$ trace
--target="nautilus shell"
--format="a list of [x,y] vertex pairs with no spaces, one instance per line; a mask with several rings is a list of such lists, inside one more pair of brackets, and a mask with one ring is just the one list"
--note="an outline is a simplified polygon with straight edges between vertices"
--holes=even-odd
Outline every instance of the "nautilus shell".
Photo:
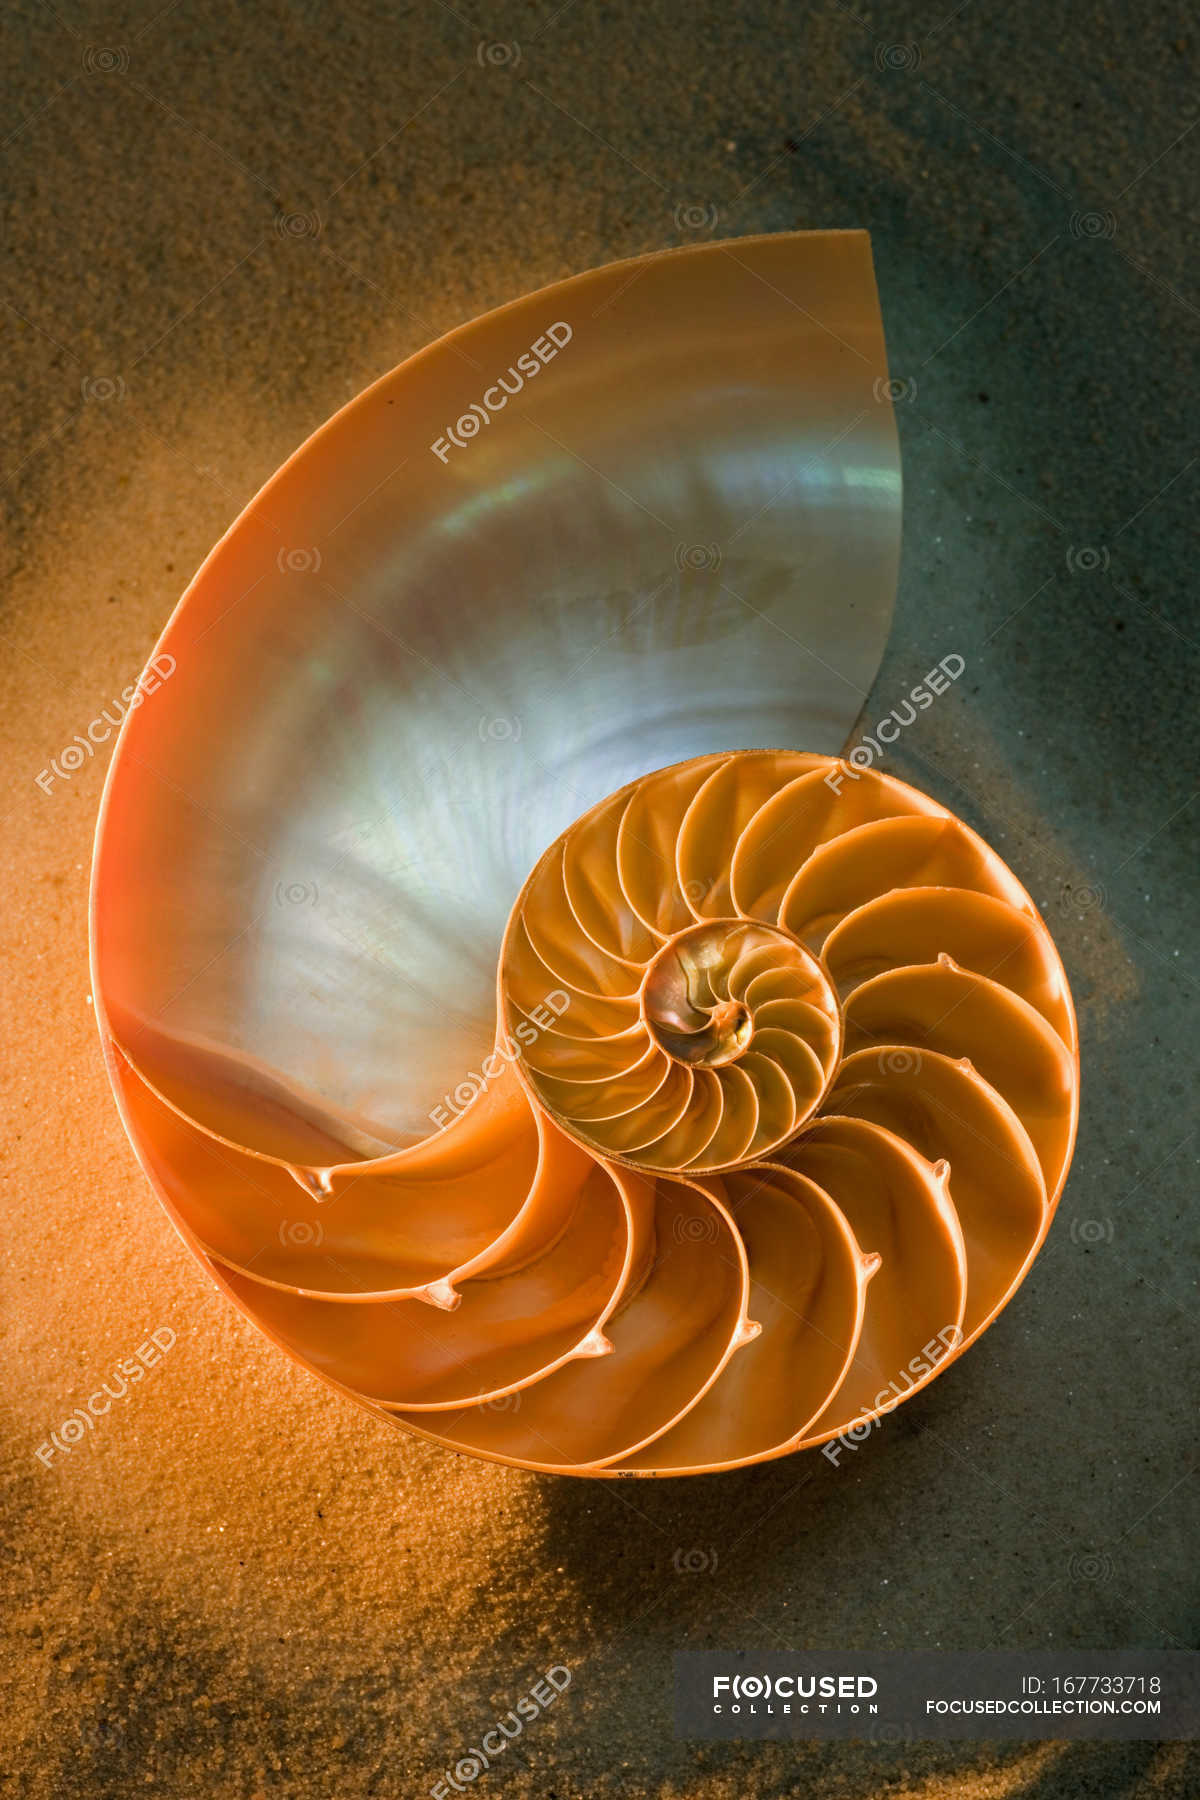
[[[886,639],[898,544],[899,486],[889,388],[865,238],[836,232],[713,245],[593,272],[475,322],[384,378],[307,444],[248,509],[201,570],[155,652],[162,683],[127,716],[101,810],[93,884],[93,973],[98,1017],[117,1100],[140,1159],[185,1239],[238,1306],[300,1362],[377,1413],[456,1450],[552,1472],[616,1477],[732,1468],[825,1441],[887,1411],[946,1367],[1010,1299],[1042,1241],[1067,1172],[1078,1106],[1075,1018],[1060,961],[1031,900],[993,851],[938,803],[889,776],[838,759]],[[472,385],[508,369],[511,387],[528,344],[556,345],[533,383],[468,431]],[[765,735],[807,750],[744,750]]]

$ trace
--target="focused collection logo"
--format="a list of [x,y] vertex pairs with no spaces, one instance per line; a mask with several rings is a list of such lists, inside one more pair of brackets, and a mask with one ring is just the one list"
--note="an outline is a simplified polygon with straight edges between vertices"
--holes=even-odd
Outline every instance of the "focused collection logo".
[[879,1392],[863,1417],[850,1425],[838,1436],[822,1446],[822,1455],[837,1467],[844,1450],[856,1450],[900,1403],[914,1387],[930,1376],[941,1360],[961,1343],[963,1334],[958,1325],[950,1325],[943,1328],[923,1346],[902,1371]]
[[491,1769],[493,1763],[524,1731],[529,1723],[536,1721],[570,1685],[572,1673],[565,1665],[554,1665],[501,1717],[481,1735],[478,1742],[457,1758],[452,1768],[444,1770],[441,1777],[431,1785],[429,1792],[433,1800],[448,1800],[451,1792],[462,1794],[469,1785]]
[[147,666],[137,681],[127,686],[118,699],[112,701],[67,745],[35,777],[36,784],[49,795],[56,781],[67,781],[94,756],[97,746],[108,741],[120,726],[126,714],[142,705],[147,697],[157,691],[176,669],[176,659],[167,653],[160,653]]
[[923,712],[960,677],[966,666],[964,658],[957,653],[949,653],[910,692],[908,698],[875,725],[874,736],[866,733],[841,762],[825,775],[825,782],[835,794],[840,794],[845,779],[859,780],[862,771],[870,768],[884,753],[884,747],[895,743],[902,731],[916,720],[918,709]]
[[494,1050],[482,1059],[481,1071],[471,1073],[428,1114],[430,1121],[443,1130],[470,1105],[473,1100],[504,1072],[505,1067],[519,1060],[522,1047],[536,1043],[541,1032],[550,1029],[571,1004],[566,991],[557,989],[546,995],[542,1003],[531,1010],[527,1017],[517,1022],[512,1033],[499,1039]]
[[131,1387],[144,1379],[148,1370],[158,1364],[177,1341],[176,1333],[168,1326],[160,1326],[129,1357],[121,1360],[114,1371],[112,1385],[107,1379],[53,1431],[33,1453],[48,1468],[56,1454],[69,1455],[95,1427],[96,1419],[110,1412],[115,1400],[129,1401]]
[[519,396],[528,381],[534,378],[572,339],[572,327],[562,320],[548,327],[502,376],[485,390],[480,400],[474,403],[429,446],[443,464],[447,462],[452,449],[461,449],[492,421],[492,416],[507,406],[509,399]]
[[[791,1713],[794,1704],[798,1712],[807,1713],[812,1705],[822,1713],[830,1710],[858,1712],[878,1693],[878,1682],[870,1675],[806,1673],[714,1675],[712,1679],[713,1712],[739,1714],[742,1710],[757,1711],[760,1706],[773,1712],[777,1700],[784,1715]],[[871,1706],[865,1710],[877,1711],[877,1707]]]

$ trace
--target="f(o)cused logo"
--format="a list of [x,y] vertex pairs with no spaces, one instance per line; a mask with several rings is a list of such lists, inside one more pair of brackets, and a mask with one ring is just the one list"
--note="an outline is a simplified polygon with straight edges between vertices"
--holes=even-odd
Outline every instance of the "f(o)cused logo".
[[880,402],[887,401],[895,404],[905,401],[916,399],[918,391],[916,379],[895,377],[891,378],[878,377],[872,386],[875,399]]
[[894,1048],[880,1051],[878,1059],[880,1071],[885,1074],[901,1076],[920,1073],[923,1058],[918,1050],[906,1048]]
[[1072,1221],[1070,1227],[1070,1236],[1073,1242],[1086,1246],[1112,1242],[1114,1233],[1112,1220],[1086,1219]]
[[293,881],[276,883],[274,892],[275,904],[280,907],[301,905],[316,906],[319,896],[318,888],[315,883]]
[[714,204],[696,204],[680,203],[674,210],[674,220],[677,228],[686,231],[712,230],[716,227],[720,213]]
[[317,211],[290,211],[278,213],[275,222],[275,230],[280,237],[287,239],[316,238],[321,232],[321,220]]
[[90,74],[124,73],[128,70],[130,63],[129,50],[123,46],[99,46],[89,45],[84,50],[82,60],[85,71]]
[[917,43],[899,44],[878,45],[875,52],[875,64],[880,71],[911,71],[919,67],[922,61],[922,51]]
[[320,550],[315,547],[282,549],[277,554],[277,567],[281,573],[301,574],[318,572],[323,564]]
[[1110,565],[1110,554],[1106,546],[1071,546],[1066,553],[1067,565],[1072,574],[1086,574],[1096,572],[1107,572]]
[[720,1234],[715,1214],[702,1215],[676,1216],[672,1224],[672,1233],[677,1243],[686,1243],[715,1242]]
[[681,572],[715,572],[721,568],[722,554],[719,544],[677,544],[674,557],[676,568]]
[[1113,1572],[1113,1561],[1107,1554],[1097,1551],[1088,1551],[1073,1555],[1070,1560],[1069,1571],[1073,1578],[1091,1583],[1106,1583],[1111,1579]]
[[677,1573],[693,1574],[715,1573],[718,1566],[718,1555],[715,1548],[680,1548],[675,1551],[673,1558],[673,1566]]
[[502,42],[488,42],[482,39],[477,46],[476,55],[477,63],[482,67],[518,67],[522,60],[522,53],[519,45],[516,41]]
[[479,722],[478,734],[481,741],[490,742],[519,741],[522,735],[522,724],[519,718],[498,717],[489,719],[485,715]]
[[300,1221],[281,1221],[278,1234],[281,1244],[290,1248],[318,1248],[324,1240],[324,1230],[320,1221]]
[[126,391],[126,385],[123,378],[102,376],[84,378],[81,382],[81,395],[84,400],[105,403],[123,398]]
[[1076,211],[1071,214],[1069,228],[1072,235],[1080,239],[1105,239],[1110,240],[1115,236],[1117,228],[1116,216],[1110,211]]

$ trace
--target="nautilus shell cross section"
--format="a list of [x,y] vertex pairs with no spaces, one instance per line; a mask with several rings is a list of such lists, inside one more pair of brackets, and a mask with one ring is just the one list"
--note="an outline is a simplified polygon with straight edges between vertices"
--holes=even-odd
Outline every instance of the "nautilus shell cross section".
[[1076,1025],[1060,962],[1030,899],[995,854],[939,804],[895,780],[840,760],[887,643],[899,549],[900,477],[890,379],[866,234],[820,231],[698,245],[574,276],[458,328],[368,387],[292,456],[233,524],[186,590],[155,649],[156,679],[124,717],[98,822],[91,913],[95,1013],[118,1106],[142,1166],[201,1267],[249,1319],[304,1366],[378,1416],[455,1450],[538,1470],[592,1476],[673,1475],[750,1464],[832,1438],[888,1410],[943,1370],[1010,1299],[1043,1238],[1071,1156],[1077,1101]]

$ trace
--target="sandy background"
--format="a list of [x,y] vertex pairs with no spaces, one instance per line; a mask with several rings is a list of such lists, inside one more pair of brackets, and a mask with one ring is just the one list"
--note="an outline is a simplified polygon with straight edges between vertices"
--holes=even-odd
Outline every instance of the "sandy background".
[[[1193,1082],[1197,466],[1186,434],[1197,312],[1188,286],[1200,129],[1184,6],[865,6],[750,4],[420,6],[30,3],[6,15],[0,382],[5,427],[2,663],[6,833],[3,1400],[5,1415],[4,1795],[319,1800],[418,1797],[550,1663],[571,1668],[571,1689],[474,1792],[567,1800],[589,1796],[1183,1796],[1200,1791],[1200,1759],[1184,1745],[697,1747],[670,1738],[670,1654],[681,1647],[1171,1646],[1195,1641],[1195,1145],[1185,1107]],[[45,794],[35,776],[134,677],[185,581],[229,521],[298,442],[367,382],[449,326],[542,283],[617,257],[686,240],[676,208],[699,208],[711,235],[858,223],[872,228],[894,375],[914,385],[898,409],[907,468],[905,563],[896,629],[867,721],[951,649],[969,670],[893,761],[988,834],[1047,912],[1075,986],[1085,1049],[1080,1151],[1049,1243],[1017,1301],[970,1355],[835,1469],[818,1456],[695,1483],[579,1484],[458,1460],[387,1430],[291,1368],[205,1282],[141,1179],[107,1092],[87,994],[86,881],[102,758]],[[163,1326],[177,1343],[78,1449],[44,1467],[35,1450],[116,1363]]]

